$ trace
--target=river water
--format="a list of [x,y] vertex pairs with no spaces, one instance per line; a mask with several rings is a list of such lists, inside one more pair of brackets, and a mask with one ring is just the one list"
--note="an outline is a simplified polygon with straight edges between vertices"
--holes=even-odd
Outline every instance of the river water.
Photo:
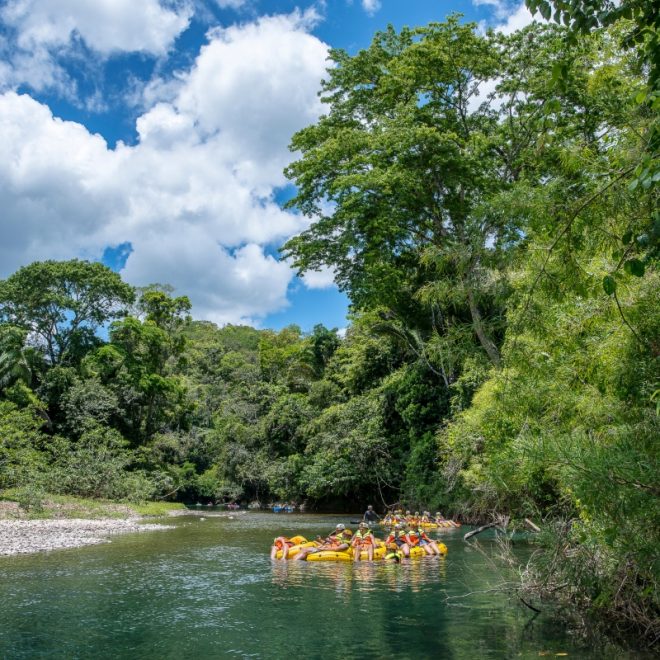
[[[502,578],[494,564],[461,541],[466,528],[433,533],[448,546],[448,557],[412,560],[401,565],[286,562],[270,562],[269,547],[274,535],[300,533],[310,538],[330,531],[337,522],[349,522],[347,517],[290,514],[238,513],[231,519],[210,514],[165,520],[175,529],[114,537],[109,544],[37,555],[0,558],[0,658],[195,658],[247,657],[264,658],[298,656],[306,658],[501,658],[576,657],[583,658],[626,657],[619,652],[588,648],[544,613],[534,618],[532,611],[494,591]],[[494,547],[485,533],[479,542],[486,551]],[[521,559],[530,550],[518,543]]]

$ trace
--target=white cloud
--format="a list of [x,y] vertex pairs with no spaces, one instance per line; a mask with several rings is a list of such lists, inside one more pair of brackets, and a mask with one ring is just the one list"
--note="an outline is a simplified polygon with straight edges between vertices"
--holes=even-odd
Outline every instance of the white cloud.
[[381,3],[380,0],[362,0],[362,7],[369,15],[373,15],[379,11],[381,7]]
[[333,268],[327,266],[315,271],[308,271],[301,278],[306,288],[311,289],[328,289],[335,285],[335,272]]
[[287,305],[286,293],[293,274],[289,266],[267,255],[265,247],[299,232],[307,223],[299,216],[283,211],[273,200],[274,189],[283,183],[282,168],[292,159],[287,146],[292,133],[315,120],[320,110],[317,93],[326,65],[327,47],[305,31],[309,16],[298,14],[265,18],[253,23],[214,32],[189,71],[181,73],[175,86],[168,86],[167,100],[159,101],[137,119],[138,143],[109,149],[103,138],[89,133],[83,125],[54,118],[48,108],[28,96],[9,92],[0,96],[0,204],[3,210],[0,220],[0,278],[32,260],[48,258],[99,257],[105,247],[130,242],[133,248],[122,274],[131,283],[144,284],[156,281],[172,284],[178,293],[191,296],[195,316],[221,322],[252,322]]
[[140,51],[158,55],[164,54],[176,38],[188,25],[190,17],[190,8],[181,2],[176,9],[170,9],[160,4],[158,0],[58,0],[9,0],[0,13],[2,21],[16,30],[18,46],[28,52],[40,47],[53,48],[67,46],[75,35],[79,35],[91,49],[104,54],[120,51]]
[[216,2],[220,8],[228,8],[237,9],[247,4],[247,0],[216,0]]
[[[81,40],[93,54],[85,53],[86,64],[93,64],[96,58],[101,59],[120,52],[141,52],[156,56],[165,56],[178,35],[187,28],[193,11],[186,0],[161,5],[159,0],[13,0],[0,4],[0,21],[6,28],[5,41],[0,43],[0,90],[13,89],[25,84],[36,91],[55,90],[64,98],[76,100],[76,85],[59,62],[62,55],[80,54]],[[99,105],[93,98],[81,104],[88,107],[90,103]]]
[[504,34],[510,34],[525,27],[533,22],[534,18],[527,8],[525,4],[521,3],[513,12],[508,14],[504,19],[495,26],[495,30]]
[[495,30],[504,34],[510,34],[526,26],[533,22],[534,18],[527,8],[524,2],[512,2],[509,0],[472,0],[472,4],[477,7],[484,6],[491,8],[492,15],[492,19],[487,21],[480,21],[479,25],[482,32],[488,27],[493,27]]
[[[495,20],[490,22],[484,21],[479,22],[479,31],[485,33],[487,27],[491,27],[496,31],[505,34],[510,34],[532,23],[534,19],[524,3],[518,5],[512,4],[506,0],[472,0],[472,4],[476,6],[488,6],[493,8],[493,16]],[[488,101],[492,109],[500,109],[506,98],[495,93],[497,85],[502,81],[499,77],[481,82],[475,95],[470,98],[468,106],[469,112],[475,112],[483,102]],[[488,99],[490,94],[494,94],[492,98]]]
[[315,15],[296,13],[291,15],[263,18],[255,23],[213,31],[211,43],[204,47],[175,104],[182,113],[194,114],[202,131],[209,135],[221,130],[224,134],[223,145],[239,176],[255,185],[284,184],[282,169],[288,159],[287,142],[295,130],[314,121],[321,111],[321,104],[315,94],[326,68],[327,47],[305,31]]

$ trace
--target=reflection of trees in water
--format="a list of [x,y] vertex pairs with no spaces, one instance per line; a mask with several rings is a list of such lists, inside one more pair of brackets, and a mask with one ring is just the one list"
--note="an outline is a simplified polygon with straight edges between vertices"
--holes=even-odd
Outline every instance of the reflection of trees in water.
[[[357,618],[367,615],[369,624],[360,631],[360,646],[368,655],[387,657],[408,657],[412,648],[425,657],[451,657],[448,634],[444,630],[447,624],[445,614],[444,593],[440,590],[447,577],[447,562],[442,558],[423,558],[404,561],[401,565],[381,562],[361,562],[356,564],[343,562],[272,562],[272,583],[284,590],[282,603],[300,601],[306,611],[321,617],[331,617],[335,622],[333,629],[351,631]],[[420,616],[420,603],[426,612],[426,616]]]

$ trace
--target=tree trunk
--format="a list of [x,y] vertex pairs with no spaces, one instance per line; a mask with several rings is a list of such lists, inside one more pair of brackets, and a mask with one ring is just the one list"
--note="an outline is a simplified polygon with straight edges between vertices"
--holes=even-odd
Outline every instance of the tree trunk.
[[487,353],[492,363],[499,368],[501,365],[501,357],[497,347],[487,334],[484,328],[482,317],[475,300],[473,292],[468,282],[467,286],[469,306],[475,331],[481,344]]

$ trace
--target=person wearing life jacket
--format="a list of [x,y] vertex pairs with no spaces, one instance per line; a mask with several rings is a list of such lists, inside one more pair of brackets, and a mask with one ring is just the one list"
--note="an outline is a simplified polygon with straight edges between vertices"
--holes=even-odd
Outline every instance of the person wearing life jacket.
[[336,527],[335,531],[330,534],[328,538],[333,550],[341,552],[347,550],[350,546],[353,534],[351,530],[346,528],[343,524],[339,523]]
[[406,534],[401,524],[397,523],[392,530],[386,540],[386,543],[389,549],[399,550],[404,556],[408,559],[410,551]]
[[373,561],[375,543],[375,539],[366,522],[362,522],[359,524],[358,531],[353,536],[351,544],[353,551],[355,561],[360,561],[362,549],[366,551],[369,561]]
[[281,550],[282,554],[281,559],[286,561],[289,548],[293,547],[295,544],[289,538],[282,536],[275,538],[271,547],[271,552],[270,556],[272,560],[276,559],[277,552]]
[[431,512],[425,511],[424,511],[421,516],[420,521],[423,523],[429,523],[431,522],[430,513]]
[[417,534],[418,542],[419,546],[423,548],[427,555],[433,556],[434,555],[441,555],[440,550],[436,542],[428,536],[422,527],[417,528]]
[[325,550],[330,550],[338,552],[342,552],[346,550],[350,547],[352,532],[345,527],[345,525],[340,523],[336,526],[335,530],[316,547],[303,548],[298,554],[293,557],[294,560],[305,560],[308,555]]
[[420,538],[419,537],[416,525],[408,525],[407,530],[405,534],[406,541],[410,549],[419,545]]

